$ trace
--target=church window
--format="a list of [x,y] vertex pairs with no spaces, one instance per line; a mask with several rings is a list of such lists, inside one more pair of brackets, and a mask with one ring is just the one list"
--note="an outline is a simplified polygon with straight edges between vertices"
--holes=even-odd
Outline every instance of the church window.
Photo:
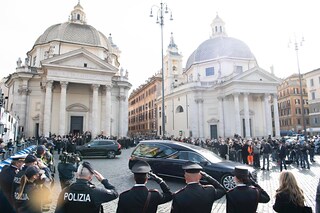
[[36,58],[38,57],[34,56],[33,59],[33,66],[37,65],[36,64]]
[[84,63],[84,67],[87,67],[87,63]]
[[242,73],[243,71],[243,67],[241,66],[236,66],[236,73]]
[[310,86],[314,86],[314,82],[313,79],[310,79]]
[[173,66],[172,69],[174,71],[176,71],[176,66]]
[[222,32],[222,26],[220,26],[220,32]]
[[178,106],[176,109],[176,113],[182,113],[184,111],[182,106]]
[[215,32],[218,32],[217,26],[215,26]]
[[77,20],[80,20],[80,14],[77,14]]
[[214,67],[208,67],[210,68],[206,68],[206,76],[210,76],[214,75]]

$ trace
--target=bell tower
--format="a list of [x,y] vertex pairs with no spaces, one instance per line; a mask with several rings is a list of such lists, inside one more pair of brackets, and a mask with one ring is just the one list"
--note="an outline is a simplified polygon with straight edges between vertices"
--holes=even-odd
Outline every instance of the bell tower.
[[164,57],[164,80],[165,86],[164,91],[165,89],[165,94],[170,94],[174,88],[178,86],[182,81],[182,75],[183,71],[182,66],[182,55],[178,52],[178,48],[174,41],[173,34],[172,32],[171,35],[170,42],[168,46],[167,53]]

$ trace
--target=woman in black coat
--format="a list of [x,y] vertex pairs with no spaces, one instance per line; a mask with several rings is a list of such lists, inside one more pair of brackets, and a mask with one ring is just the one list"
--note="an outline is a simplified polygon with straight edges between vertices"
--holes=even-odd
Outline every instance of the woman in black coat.
[[283,213],[296,213],[305,212],[304,210],[304,206],[305,198],[303,192],[303,191],[298,185],[296,180],[294,176],[291,172],[287,171],[283,171],[280,175],[279,183],[280,185],[279,187],[276,191],[276,199],[273,208],[276,212]]

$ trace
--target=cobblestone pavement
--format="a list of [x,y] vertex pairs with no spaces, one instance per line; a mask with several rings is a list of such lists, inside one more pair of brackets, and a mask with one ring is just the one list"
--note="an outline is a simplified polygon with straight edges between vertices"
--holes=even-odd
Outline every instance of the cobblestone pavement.
[[[131,188],[134,183],[133,176],[128,167],[128,160],[133,149],[134,148],[124,149],[121,155],[114,159],[86,159],[93,164],[95,169],[103,174],[109,181],[112,184],[116,187],[119,193]],[[295,164],[291,165],[288,165],[288,170],[294,173],[299,185],[303,189],[306,200],[306,204],[312,207],[314,212],[315,206],[315,198],[317,185],[320,177],[320,156],[315,156],[316,163],[313,163],[310,170],[298,168]],[[275,192],[278,187],[279,173],[280,175],[279,168],[273,161],[270,171],[258,171],[258,181],[260,186],[268,193],[271,198],[270,202],[266,204],[259,204],[258,208],[258,212],[265,213],[274,212],[272,206],[275,201]],[[224,197],[214,203],[212,209],[214,213],[226,212],[226,201]],[[176,191],[185,185],[182,180],[165,179],[172,191]],[[54,189],[53,204],[49,212],[54,212],[56,201],[60,191],[60,185],[58,179],[58,174],[55,175],[56,181]],[[118,199],[117,199],[108,203],[104,204],[104,213],[112,213],[116,211]],[[165,213],[170,212],[171,202],[158,206],[158,213]],[[160,189],[157,184],[151,181],[146,184],[150,188],[156,188]],[[95,180],[94,181],[98,188],[103,186],[100,183]],[[58,156],[55,155],[56,165],[58,162]]]

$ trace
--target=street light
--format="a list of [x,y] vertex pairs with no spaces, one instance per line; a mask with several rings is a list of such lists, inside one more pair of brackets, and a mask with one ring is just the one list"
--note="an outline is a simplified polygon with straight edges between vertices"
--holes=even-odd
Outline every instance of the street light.
[[[294,40],[294,48],[296,52],[297,65],[298,69],[299,80],[300,88],[300,98],[302,113],[302,122],[304,133],[305,139],[306,141],[306,126],[305,117],[304,106],[303,95],[302,84],[302,80],[300,72],[299,56],[298,51],[299,53],[299,46],[303,46],[302,45],[304,41],[304,38],[302,37],[300,42],[297,42],[297,39],[295,35]],[[289,46],[291,43],[291,41],[289,41]]]
[[150,17],[153,17],[153,8],[157,8],[156,24],[159,24],[161,28],[161,54],[162,72],[162,133],[163,139],[165,136],[165,117],[164,98],[164,72],[163,53],[163,31],[164,19],[164,15],[169,13],[170,10],[170,20],[173,20],[171,11],[168,7],[166,3],[162,3],[162,1],[161,0],[160,7],[153,5],[151,8]]

